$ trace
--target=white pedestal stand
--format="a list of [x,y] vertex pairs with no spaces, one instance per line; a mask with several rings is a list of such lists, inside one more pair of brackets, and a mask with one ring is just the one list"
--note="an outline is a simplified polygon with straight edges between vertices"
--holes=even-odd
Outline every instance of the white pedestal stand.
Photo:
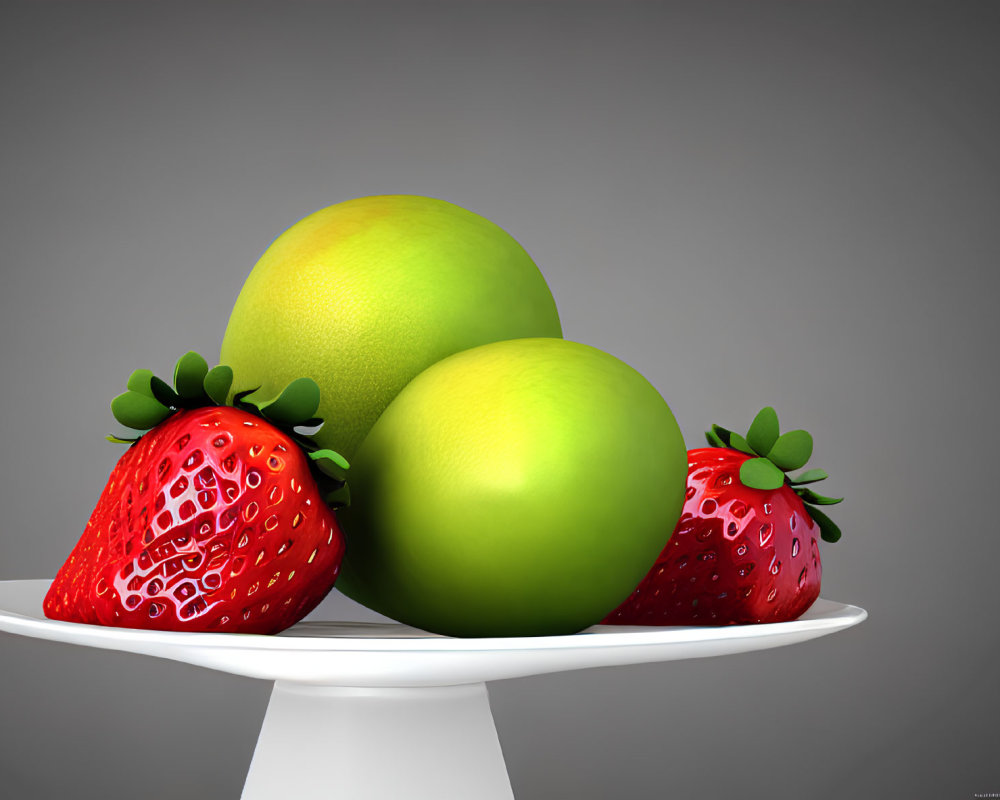
[[275,681],[243,793],[243,800],[325,800],[332,798],[360,800],[509,800],[513,797],[488,702],[486,681],[581,669],[733,654],[797,643],[845,629],[863,621],[868,613],[857,607],[820,600],[800,619],[785,623],[717,628],[661,628],[597,626],[572,636],[480,639],[457,639],[430,635],[389,621],[317,621],[322,612],[342,620],[337,608],[358,608],[336,593],[306,621],[278,636],[152,632],[48,621],[40,610],[49,581],[0,581],[0,631],[56,641],[166,658],[244,676]]
[[[355,798],[359,800],[469,798],[480,800],[509,800],[513,798],[484,683],[444,687],[392,688],[317,687],[278,681],[274,687],[243,793],[242,800],[273,800],[277,798]],[[315,764],[322,765],[326,782],[317,787]]]

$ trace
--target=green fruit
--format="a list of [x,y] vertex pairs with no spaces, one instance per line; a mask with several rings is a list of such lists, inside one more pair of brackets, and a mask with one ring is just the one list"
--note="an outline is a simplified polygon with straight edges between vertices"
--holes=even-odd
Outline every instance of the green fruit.
[[380,196],[352,200],[316,212],[284,232],[259,259],[237,299],[222,344],[220,360],[234,369],[233,392],[262,386],[262,395],[275,394],[292,379],[306,375],[318,383],[322,400],[318,415],[328,421],[315,438],[321,447],[332,449],[350,458],[365,434],[395,395],[423,369],[450,354],[493,341],[532,336],[561,337],[559,318],[551,293],[534,262],[514,239],[488,220],[447,202],[418,196]]
[[686,487],[687,457],[681,434],[668,405],[643,376],[616,358],[592,347],[560,339],[533,338],[492,343],[448,357],[417,376],[386,409],[356,453],[350,475],[352,506],[339,514],[349,545],[337,588],[375,610],[415,627],[456,636],[566,635],[598,622],[629,595],[656,559],[678,520]]

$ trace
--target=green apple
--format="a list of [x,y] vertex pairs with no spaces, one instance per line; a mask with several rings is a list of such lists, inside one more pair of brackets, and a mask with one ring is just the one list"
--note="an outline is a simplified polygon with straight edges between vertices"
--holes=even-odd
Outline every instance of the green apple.
[[484,345],[448,357],[423,371],[390,403],[355,454],[350,476],[351,506],[339,514],[347,539],[347,553],[336,588],[376,611],[425,630],[459,636],[566,635],[598,622],[630,594],[661,552],[678,519],[686,490],[687,458],[682,436],[667,403],[642,375],[615,357],[589,346],[555,338],[527,338]]
[[321,388],[319,415],[327,421],[316,437],[319,444],[349,458],[391,399],[420,371],[452,353],[497,340],[531,336],[560,337],[561,329],[555,303],[542,275],[525,250],[504,231],[486,219],[450,203],[426,197],[397,195],[361,198],[325,208],[298,222],[274,241],[254,267],[236,301],[222,344],[220,361],[234,370],[233,392],[261,387],[262,395],[275,394],[297,376],[311,377]]

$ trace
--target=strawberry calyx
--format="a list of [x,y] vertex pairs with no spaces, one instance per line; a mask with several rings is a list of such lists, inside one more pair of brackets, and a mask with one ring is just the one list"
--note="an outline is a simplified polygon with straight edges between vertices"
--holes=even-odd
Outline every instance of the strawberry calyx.
[[813,438],[806,430],[794,430],[781,433],[776,412],[772,407],[765,407],[755,417],[745,436],[713,424],[710,431],[705,433],[708,443],[714,447],[734,449],[752,456],[741,464],[739,475],[741,482],[747,487],[762,490],[775,490],[787,484],[803,502],[805,509],[820,528],[821,537],[824,541],[835,542],[841,538],[840,528],[817,506],[838,504],[844,499],[827,497],[808,488],[808,484],[814,484],[829,477],[823,469],[812,468],[792,478],[788,473],[803,468],[811,457],[813,449]]
[[140,432],[138,437],[128,438],[111,435],[105,437],[113,443],[134,444],[145,433],[180,411],[197,408],[228,405],[258,417],[282,432],[298,445],[308,457],[311,471],[326,502],[334,509],[349,505],[349,493],[346,480],[347,460],[336,451],[318,448],[305,430],[315,433],[324,422],[316,415],[320,401],[320,389],[311,378],[299,378],[288,384],[277,396],[270,398],[254,398],[259,388],[238,392],[230,403],[226,402],[234,379],[231,367],[221,364],[210,369],[204,358],[196,352],[188,352],[179,359],[175,366],[172,386],[146,369],[137,369],[128,378],[126,391],[111,401],[112,414],[121,425]]

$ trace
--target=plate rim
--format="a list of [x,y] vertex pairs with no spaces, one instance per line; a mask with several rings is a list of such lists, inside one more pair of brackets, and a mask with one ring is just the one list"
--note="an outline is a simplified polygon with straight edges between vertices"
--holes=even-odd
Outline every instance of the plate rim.
[[[245,634],[155,631],[76,623],[31,616],[0,607],[0,631],[58,641],[96,646],[121,644],[167,646],[185,649],[237,649],[247,651],[310,652],[324,651],[477,652],[586,649],[602,647],[619,648],[784,636],[810,631],[847,629],[864,621],[868,616],[866,609],[820,597],[799,619],[785,622],[722,626],[592,626],[577,633],[555,636],[458,638],[429,633],[414,637],[370,637]],[[49,579],[0,581],[0,592],[17,584],[50,585]]]

